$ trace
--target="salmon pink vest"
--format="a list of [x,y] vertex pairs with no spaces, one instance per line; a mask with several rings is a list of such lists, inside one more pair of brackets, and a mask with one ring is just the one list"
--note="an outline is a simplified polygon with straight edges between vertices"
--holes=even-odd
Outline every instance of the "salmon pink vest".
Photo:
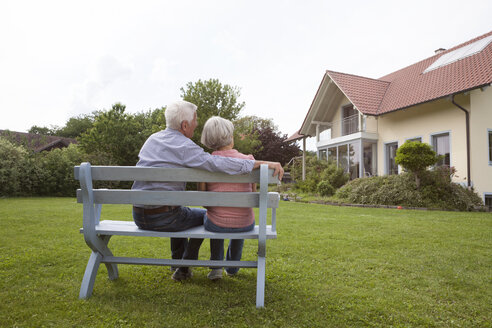
[[[217,226],[229,228],[240,228],[248,226],[254,223],[254,213],[252,208],[236,207],[207,207],[207,217]],[[252,192],[252,183],[207,183],[207,191],[220,192]],[[254,160],[253,155],[245,155],[234,149],[229,150],[215,151],[211,155],[218,156]]]

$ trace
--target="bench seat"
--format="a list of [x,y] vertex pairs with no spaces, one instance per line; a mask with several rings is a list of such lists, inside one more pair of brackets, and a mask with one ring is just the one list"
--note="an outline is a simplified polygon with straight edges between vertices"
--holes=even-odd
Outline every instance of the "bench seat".
[[[183,231],[175,232],[166,232],[143,230],[138,228],[133,221],[125,221],[103,220],[97,225],[95,227],[96,234],[103,235],[139,236],[152,237],[194,238],[217,239],[258,239],[259,233],[259,227],[257,224],[254,229],[248,232],[232,233],[216,233],[205,230],[204,226],[198,226]],[[277,232],[272,230],[272,225],[266,225],[266,239],[277,239]],[[79,232],[83,233],[83,228],[81,228]]]

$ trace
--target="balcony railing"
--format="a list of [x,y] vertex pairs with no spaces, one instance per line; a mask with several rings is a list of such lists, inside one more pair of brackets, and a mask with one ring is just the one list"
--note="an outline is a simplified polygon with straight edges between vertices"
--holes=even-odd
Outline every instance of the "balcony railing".
[[348,117],[342,120],[332,122],[320,125],[320,131],[319,140],[327,140],[347,135],[353,134],[359,132],[376,132],[374,131],[368,131],[366,128],[366,123],[364,115],[359,119],[359,115],[357,114]]
[[360,132],[359,125],[359,115],[352,115],[342,120],[342,125],[341,123],[342,129],[342,136],[355,133]]

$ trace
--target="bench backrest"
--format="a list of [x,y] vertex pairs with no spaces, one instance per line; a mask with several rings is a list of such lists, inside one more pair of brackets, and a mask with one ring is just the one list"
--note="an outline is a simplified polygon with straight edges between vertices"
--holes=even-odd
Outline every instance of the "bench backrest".
[[[253,170],[250,174],[238,175],[229,175],[224,173],[210,172],[198,169],[183,168],[140,167],[118,166],[91,166],[88,162],[74,168],[75,178],[81,181],[81,189],[77,190],[77,199],[79,203],[84,203],[84,197],[92,198],[91,204],[131,204],[154,205],[174,205],[191,206],[195,205],[208,206],[258,207],[260,207],[260,195],[264,186],[267,200],[266,208],[278,208],[279,194],[266,192],[266,188],[269,183],[278,183],[278,178],[273,176],[273,170],[264,169],[261,174],[259,170]],[[151,191],[119,189],[92,189],[92,181],[136,181],[172,182],[213,182],[236,183],[260,183],[260,193],[242,192],[210,192],[188,191]]]

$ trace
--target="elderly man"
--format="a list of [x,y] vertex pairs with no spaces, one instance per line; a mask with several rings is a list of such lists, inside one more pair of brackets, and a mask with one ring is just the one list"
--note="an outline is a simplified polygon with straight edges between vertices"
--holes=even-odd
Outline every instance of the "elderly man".
[[[241,174],[248,173],[262,164],[268,164],[269,168],[274,169],[274,174],[282,178],[284,172],[280,163],[232,158],[228,157],[213,156],[207,153],[191,140],[197,125],[196,105],[185,101],[177,101],[167,106],[165,113],[167,128],[150,136],[140,150],[137,166],[156,167],[183,167],[198,168],[214,172],[224,172],[230,174]],[[133,217],[136,224],[141,229],[161,231],[180,231],[203,224],[203,220],[206,210],[181,206],[167,206],[133,205]],[[199,250],[203,239],[171,238],[171,250],[173,259],[197,259]],[[185,190],[186,182],[151,182],[135,181],[131,189],[144,190],[157,190],[180,191]],[[186,267],[176,268],[172,276],[174,280],[178,281],[190,278],[192,274],[191,269]]]

